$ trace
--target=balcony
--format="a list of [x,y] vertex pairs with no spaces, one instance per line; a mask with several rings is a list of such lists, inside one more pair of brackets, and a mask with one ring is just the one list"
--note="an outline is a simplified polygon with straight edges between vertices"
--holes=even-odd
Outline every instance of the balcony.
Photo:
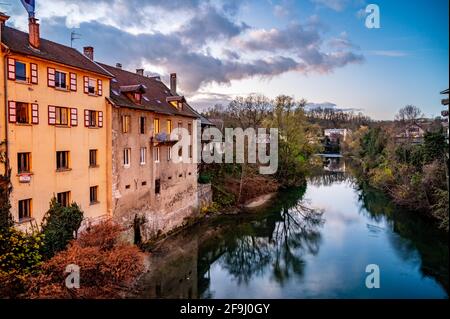
[[157,133],[154,137],[151,137],[151,142],[153,142],[155,146],[158,145],[169,145],[174,144],[179,141],[179,137],[178,136],[172,137],[168,134],[164,132],[159,132],[161,133]]

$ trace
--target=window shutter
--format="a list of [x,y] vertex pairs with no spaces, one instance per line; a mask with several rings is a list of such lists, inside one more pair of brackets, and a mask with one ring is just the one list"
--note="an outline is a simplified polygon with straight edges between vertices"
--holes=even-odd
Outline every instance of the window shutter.
[[48,67],[47,69],[48,71],[48,86],[51,87],[55,87],[55,69],[53,68]]
[[8,79],[11,80],[15,80],[16,78],[16,72],[15,63],[15,59],[9,58],[8,59]]
[[84,93],[89,94],[89,78],[86,76],[84,76]]
[[37,64],[33,63],[30,63],[31,73],[31,83],[34,84],[38,84],[38,68]]
[[103,113],[104,112],[100,111],[98,113],[98,127],[103,127]]
[[12,101],[9,101],[8,104],[8,108],[9,122],[14,123],[16,123],[16,102]]
[[56,110],[55,106],[50,106],[49,104],[48,109],[48,124],[51,125],[55,125],[56,123]]
[[100,96],[102,96],[102,80],[97,80],[98,94]]
[[71,126],[76,126],[78,125],[78,121],[77,108],[71,108],[70,111],[71,113],[70,118],[71,122]]
[[77,91],[77,74],[75,73],[70,73],[70,90],[73,91]]
[[39,108],[38,104],[31,104],[32,120],[32,124],[39,124]]
[[89,110],[86,110],[85,108],[84,113],[85,126],[88,127],[89,127],[90,122],[89,117]]

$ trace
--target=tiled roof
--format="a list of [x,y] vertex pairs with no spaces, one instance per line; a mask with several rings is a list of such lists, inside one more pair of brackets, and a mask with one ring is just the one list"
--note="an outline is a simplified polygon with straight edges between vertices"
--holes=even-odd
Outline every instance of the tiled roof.
[[[170,89],[160,80],[154,77],[148,77],[107,65],[106,64],[98,63],[101,66],[114,76],[114,78],[111,82],[111,91],[110,98],[113,103],[118,106],[131,108],[151,111],[162,114],[186,116],[198,118],[197,114],[185,103],[183,103],[183,109],[179,110],[167,101],[167,97],[175,97],[170,93]],[[141,104],[138,104],[121,91],[121,88],[126,87],[136,87],[140,85],[144,87],[146,92],[142,94]]]
[[13,52],[25,55],[33,56],[39,58],[85,70],[109,77],[112,77],[108,72],[75,49],[47,40],[41,38],[39,50],[32,49],[29,44],[29,38],[28,33],[23,32],[13,28],[4,25],[2,29],[2,42]]

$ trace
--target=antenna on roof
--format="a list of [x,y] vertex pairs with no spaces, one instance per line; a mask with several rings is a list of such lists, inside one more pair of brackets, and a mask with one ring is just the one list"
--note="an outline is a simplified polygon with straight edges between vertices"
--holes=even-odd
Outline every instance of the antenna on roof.
[[79,34],[74,31],[72,31],[71,34],[71,47],[73,47],[73,41],[81,38],[81,34]]

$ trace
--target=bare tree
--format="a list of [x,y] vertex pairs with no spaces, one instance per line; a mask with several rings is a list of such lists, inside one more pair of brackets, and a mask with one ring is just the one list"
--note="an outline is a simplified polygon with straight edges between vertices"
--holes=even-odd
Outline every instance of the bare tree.
[[397,114],[396,114],[395,118],[397,121],[406,122],[412,122],[417,119],[424,116],[424,115],[420,108],[417,107],[413,105],[406,105],[405,107],[401,108]]

